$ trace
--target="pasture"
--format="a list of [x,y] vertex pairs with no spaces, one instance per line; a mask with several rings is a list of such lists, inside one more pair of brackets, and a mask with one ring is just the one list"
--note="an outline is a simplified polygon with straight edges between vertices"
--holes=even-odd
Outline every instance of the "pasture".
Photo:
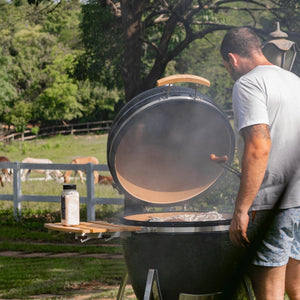
[[[0,275],[0,299],[44,299],[48,293],[47,299],[83,299],[80,294],[86,287],[93,288],[92,292],[85,294],[85,299],[116,299],[119,284],[125,269],[124,259],[116,259],[108,260],[75,256],[71,258],[67,257],[55,258],[50,257],[32,258],[28,257],[24,258],[2,257],[1,261],[2,275]],[[0,201],[0,224],[1,228],[0,237],[0,251],[22,251],[26,253],[33,253],[60,254],[65,252],[88,253],[102,253],[121,254],[123,250],[118,246],[119,240],[109,242],[116,243],[113,247],[100,240],[92,240],[83,245],[74,239],[73,235],[54,232],[48,233],[42,225],[46,222],[59,221],[60,203],[23,202],[24,218],[21,224],[14,221],[12,211],[12,201]],[[12,161],[21,161],[26,157],[47,158],[56,163],[70,163],[77,156],[93,156],[97,158],[100,164],[106,164],[106,147],[107,135],[96,135],[76,136],[70,135],[68,136],[60,136],[24,142],[16,142],[9,145],[0,145],[0,155],[8,157]],[[22,182],[22,194],[55,195],[60,195],[63,186],[54,180],[44,181],[44,175],[34,173],[29,176],[38,180]],[[97,219],[112,218],[122,207],[107,205],[98,206],[96,214]],[[110,186],[96,184],[95,189],[95,195],[102,197],[122,197]],[[86,185],[77,180],[77,189],[81,195],[86,195]],[[4,187],[0,187],[0,193],[11,193],[11,185],[7,182]],[[124,300],[136,299],[130,287]],[[237,296],[237,300],[248,299],[243,289]],[[201,207],[206,207],[206,201],[201,201]],[[49,220],[49,211],[54,219]],[[85,209],[84,204],[80,210]]]
[[[48,233],[43,224],[47,222],[59,221],[60,203],[22,202],[23,219],[21,223],[16,223],[13,217],[12,201],[0,201],[0,251],[21,251],[25,253],[46,253],[45,257],[41,258],[1,257],[0,294],[0,299],[27,299],[31,297],[38,299],[45,299],[45,294],[49,294],[48,299],[76,299],[80,299],[80,295],[74,296],[78,293],[83,292],[87,299],[108,299],[115,298],[121,278],[124,272],[124,261],[120,259],[107,260],[103,259],[79,257],[80,253],[92,253],[121,254],[121,250],[116,243],[115,248],[99,240],[92,240],[83,245],[70,234],[63,234],[56,232]],[[106,145],[107,135],[71,136],[60,136],[24,142],[15,142],[9,145],[0,144],[0,155],[8,157],[12,161],[22,161],[25,157],[47,158],[56,163],[70,163],[77,156],[94,156],[98,159],[100,164],[106,164]],[[63,185],[53,180],[44,181],[44,174],[33,173],[29,175],[33,180],[22,182],[22,194],[55,195],[60,195]],[[95,195],[102,197],[121,197],[111,186],[96,184],[95,189]],[[99,219],[110,217],[122,207],[107,205],[98,205],[96,213]],[[47,253],[61,255],[66,252],[79,253],[76,257],[71,258],[67,257],[55,258],[47,257]],[[0,187],[0,194],[12,193],[12,185],[6,182],[4,187]],[[77,188],[81,196],[86,194],[86,185],[77,180]],[[86,215],[84,204],[81,208],[81,215]],[[93,290],[89,294],[88,290]]]
[[[17,161],[21,162],[25,157],[42,158],[50,159],[54,163],[70,163],[75,157],[89,156],[93,156],[97,158],[100,164],[106,164],[106,148],[107,134],[102,135],[91,135],[77,136],[73,135],[65,136],[57,136],[49,138],[23,142],[17,142],[7,145],[0,144],[0,155],[8,157],[12,161]],[[44,181],[44,174],[39,174],[35,172],[31,172],[29,181],[22,182],[22,193],[29,195],[60,195],[62,188],[62,184],[52,180]],[[105,198],[110,197],[115,198],[122,197],[117,191],[113,189],[111,185],[95,184],[95,196]],[[21,207],[24,209],[36,208],[51,211],[59,210],[61,204],[55,203],[23,202]],[[81,196],[87,196],[86,185],[77,180],[77,189]],[[4,187],[0,187],[0,194],[12,194],[12,185],[6,182]],[[0,201],[0,208],[8,208],[12,207],[12,201]],[[101,175],[109,175],[109,172],[100,172]],[[111,207],[112,210],[119,209],[116,207]],[[74,171],[71,176],[74,177]]]
[[86,135],[80,136],[72,135],[64,136],[60,135],[49,138],[23,142],[15,142],[5,145],[0,143],[0,154],[7,157],[12,161],[21,161],[26,157],[47,158],[53,161],[53,163],[70,163],[76,156],[94,156],[98,158],[100,164],[106,164],[106,149],[107,133],[102,135]]

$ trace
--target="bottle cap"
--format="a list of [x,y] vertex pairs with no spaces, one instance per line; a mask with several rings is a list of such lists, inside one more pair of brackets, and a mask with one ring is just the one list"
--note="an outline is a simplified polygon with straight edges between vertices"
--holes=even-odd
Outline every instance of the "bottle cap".
[[64,190],[76,189],[76,184],[64,184],[63,187]]

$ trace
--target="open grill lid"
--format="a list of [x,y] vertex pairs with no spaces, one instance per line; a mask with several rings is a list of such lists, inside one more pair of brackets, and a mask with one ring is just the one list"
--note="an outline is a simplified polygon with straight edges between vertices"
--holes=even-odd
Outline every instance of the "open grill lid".
[[[117,188],[128,198],[143,201],[154,204],[172,204],[188,200],[198,196],[212,186],[221,176],[224,172],[224,168],[210,160],[210,154],[228,157],[228,164],[232,161],[234,150],[234,136],[232,128],[225,114],[209,98],[193,89],[177,86],[162,86],[147,91],[135,97],[124,106],[114,121],[109,134],[107,150],[108,165]],[[199,77],[192,82],[203,83],[203,78]],[[168,84],[173,81],[164,79]]]

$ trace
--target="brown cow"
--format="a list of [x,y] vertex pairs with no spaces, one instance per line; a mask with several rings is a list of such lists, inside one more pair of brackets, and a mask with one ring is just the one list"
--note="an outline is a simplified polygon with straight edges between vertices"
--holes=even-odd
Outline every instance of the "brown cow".
[[[85,164],[90,163],[99,164],[99,162],[97,158],[93,157],[79,157],[72,160],[71,164]],[[69,183],[70,181],[70,176],[73,171],[71,170],[67,170],[64,175],[64,181],[65,183]],[[80,178],[82,184],[83,182],[83,180],[82,171],[78,170],[75,170],[74,181],[77,182],[77,172]],[[98,183],[98,172],[96,171],[94,171],[94,183]]]
[[[5,179],[5,180],[10,181],[11,181],[11,171],[7,169],[0,169],[0,182],[2,187],[4,186],[4,182],[2,176],[3,175]],[[0,162],[10,162],[10,161],[7,157],[3,156],[0,156]]]
[[113,182],[113,178],[110,176],[103,176],[99,174],[98,179],[98,183],[101,184],[109,185],[110,183],[112,186]]

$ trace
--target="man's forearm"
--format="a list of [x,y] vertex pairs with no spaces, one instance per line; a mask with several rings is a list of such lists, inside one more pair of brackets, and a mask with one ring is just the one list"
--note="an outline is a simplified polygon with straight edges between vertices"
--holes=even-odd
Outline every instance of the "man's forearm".
[[242,161],[242,173],[239,191],[237,196],[235,212],[238,213],[247,213],[253,202],[262,183],[267,166],[269,153],[271,145],[271,143],[268,126],[263,124],[261,125],[256,125],[248,127],[243,129],[244,145],[245,143],[244,150]]

